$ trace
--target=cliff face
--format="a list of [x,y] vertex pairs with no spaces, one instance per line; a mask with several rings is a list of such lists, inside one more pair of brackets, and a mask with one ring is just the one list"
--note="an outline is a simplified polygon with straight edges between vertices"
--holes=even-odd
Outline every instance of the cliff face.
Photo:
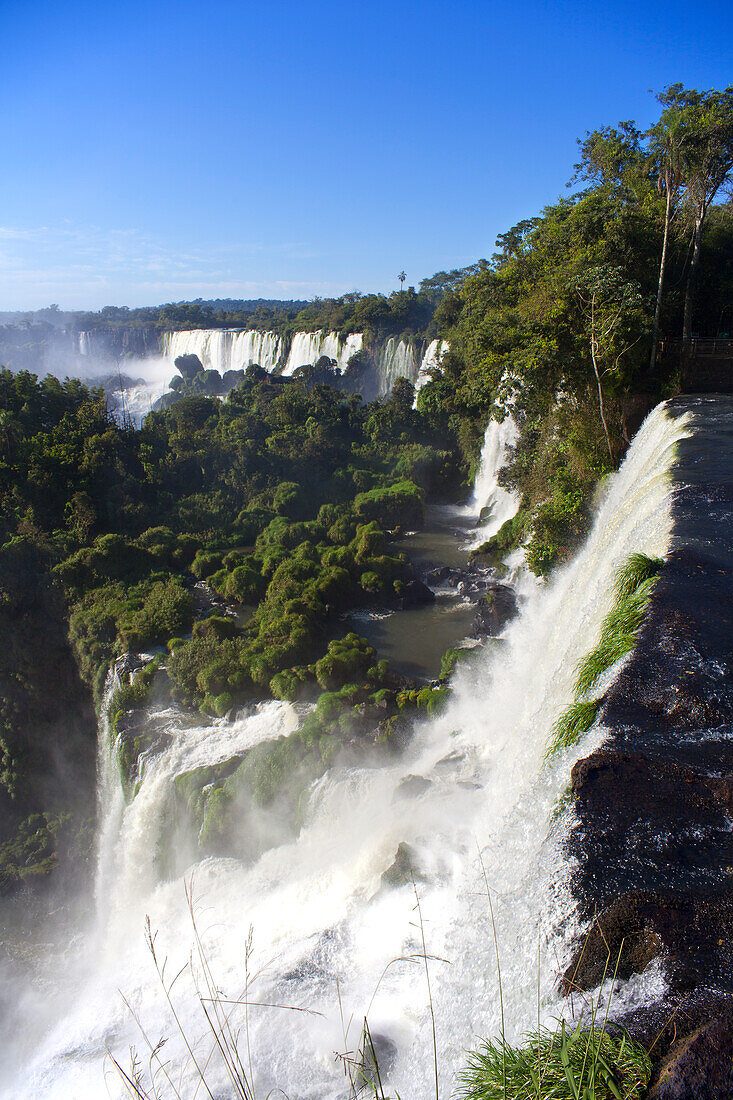
[[590,990],[600,982],[609,952],[611,973],[618,957],[620,978],[641,972],[655,957],[661,960],[668,988],[664,998],[638,1010],[622,1022],[653,1049],[660,1066],[651,1095],[663,1099],[733,1097],[733,596],[733,397],[682,398],[671,410],[692,412],[691,437],[681,443],[674,472],[673,535],[671,551],[660,575],[636,649],[606,697],[601,719],[611,733],[601,748],[573,768],[573,791],[578,822],[569,842],[570,854],[579,862],[573,888],[582,916],[596,921],[566,973],[566,983]]

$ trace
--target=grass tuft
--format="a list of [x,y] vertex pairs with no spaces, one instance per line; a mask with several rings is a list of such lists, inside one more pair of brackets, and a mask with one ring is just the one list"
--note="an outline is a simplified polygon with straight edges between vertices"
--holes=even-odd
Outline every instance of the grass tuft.
[[646,555],[642,553],[634,553],[629,556],[626,561],[619,569],[616,574],[614,586],[614,593],[617,600],[622,599],[631,594],[639,588],[641,584],[658,575],[664,563],[662,559]]
[[560,716],[553,727],[551,742],[546,754],[548,758],[559,750],[573,745],[594,724],[601,700],[590,700],[586,698],[603,674],[619,660],[632,650],[663,561],[640,553],[633,553],[617,571],[614,582],[614,604],[602,623],[600,637],[596,646],[581,660],[576,669],[575,700]]
[[593,726],[600,706],[600,700],[577,700],[564,711],[553,726],[551,743],[547,751],[547,757],[562,749],[568,748],[577,743],[581,736]]
[[541,1029],[527,1036],[521,1046],[514,1047],[501,1038],[483,1043],[480,1048],[469,1055],[467,1068],[460,1075],[458,1096],[466,1100],[568,1100],[581,1097],[585,1100],[640,1100],[651,1075],[651,1062],[644,1048],[627,1036],[611,1037],[604,1028],[591,1027],[582,1031],[580,1023],[572,1032],[563,1024],[556,1030]]

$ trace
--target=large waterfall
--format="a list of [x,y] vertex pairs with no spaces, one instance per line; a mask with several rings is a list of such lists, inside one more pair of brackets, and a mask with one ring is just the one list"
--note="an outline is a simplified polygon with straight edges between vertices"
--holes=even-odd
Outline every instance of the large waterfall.
[[517,426],[511,414],[507,414],[503,421],[490,420],[486,429],[472,496],[468,510],[479,515],[480,523],[474,543],[476,547],[498,532],[502,525],[516,514],[520,502],[517,494],[508,491],[499,484],[499,474],[507,459],[509,450],[516,443],[518,436]]
[[[289,342],[272,332],[261,332],[256,330],[195,329],[166,333],[164,337],[164,354],[171,365],[179,355],[196,354],[205,369],[214,369],[223,375],[228,370],[245,368],[254,362],[268,371],[290,376],[301,366],[315,364],[323,355],[333,360],[341,371],[345,370],[352,356],[363,349],[364,339],[361,333],[344,335],[337,332],[296,332]],[[429,370],[439,366],[441,357],[448,348],[447,342],[436,339],[429,342],[420,354],[421,341],[404,338],[389,337],[376,344],[372,351],[378,394],[383,396],[389,393],[397,377],[405,377],[419,388],[430,380]]]
[[325,333],[321,331],[312,333],[294,333],[287,358],[282,371],[286,375],[291,375],[299,366],[315,364],[323,355],[335,361],[340,370],[345,369],[352,356],[363,347],[363,334],[354,334],[343,337],[336,332]]
[[[670,469],[685,423],[659,407],[649,416],[608,488],[585,547],[576,559],[532,595],[498,647],[478,651],[472,663],[459,666],[449,706],[441,716],[420,723],[404,755],[378,767],[334,767],[311,787],[299,808],[299,830],[290,833],[277,815],[242,806],[242,830],[258,839],[249,861],[214,856],[191,864],[198,930],[217,986],[230,1001],[243,1000],[245,966],[254,977],[246,998],[252,1006],[230,1005],[232,1028],[244,1030],[258,1096],[279,1088],[295,1100],[334,1100],[345,1095],[343,1069],[333,1052],[356,1049],[365,1015],[384,1052],[384,1086],[407,1100],[432,1097],[432,1043],[421,939],[423,932],[429,961],[442,1097],[448,1096],[467,1047],[499,1028],[500,1008],[484,874],[492,893],[502,965],[506,1030],[512,1040],[536,1020],[538,998],[545,1017],[558,1011],[554,985],[572,923],[559,847],[565,819],[552,813],[566,788],[572,763],[604,736],[592,730],[578,748],[545,764],[544,755],[552,723],[572,698],[575,665],[597,640],[601,620],[611,605],[614,569],[633,551],[664,554],[670,534]],[[146,762],[139,790],[127,807],[105,786],[96,916],[19,996],[10,1040],[0,1045],[2,1097],[90,1099],[124,1094],[106,1051],[128,1064],[131,1043],[147,1062],[149,1054],[132,1013],[152,1043],[167,1037],[164,1056],[183,1097],[193,1096],[194,1072],[165,1002],[142,932],[148,915],[168,981],[181,971],[171,996],[215,1097],[230,1096],[226,1076],[211,1049],[189,966],[193,932],[180,874],[167,879],[158,854],[173,847],[185,861],[186,837],[177,834],[170,789],[177,774],[215,761],[289,728],[298,717],[288,704],[266,703],[236,717],[194,727],[174,709],[151,716],[170,735],[165,748]],[[420,917],[412,885],[386,887],[381,878],[403,842],[413,848]]]
[[279,365],[282,355],[283,341],[276,333],[268,332],[217,329],[209,330],[195,329],[164,334],[164,353],[171,365],[178,356],[196,354],[205,369],[213,369],[223,375],[226,371],[244,368],[254,363],[271,372]]
[[277,371],[290,376],[299,366],[315,364],[323,355],[335,361],[340,369],[344,369],[352,356],[361,349],[363,340],[362,333],[342,337],[338,332],[295,332],[289,345],[276,333],[253,330],[215,329],[194,329],[164,334],[164,352],[171,364],[179,355],[196,354],[205,369],[214,369],[223,375],[228,370],[245,368],[254,362],[269,372]]

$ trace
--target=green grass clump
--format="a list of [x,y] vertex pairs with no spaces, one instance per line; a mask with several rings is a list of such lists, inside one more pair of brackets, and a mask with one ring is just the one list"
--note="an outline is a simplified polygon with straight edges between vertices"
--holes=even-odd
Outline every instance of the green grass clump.
[[553,726],[551,746],[548,750],[548,756],[564,748],[568,748],[577,743],[581,736],[593,726],[600,706],[600,700],[577,700],[564,711]]
[[[597,682],[601,675],[633,648],[636,635],[641,625],[656,580],[655,576],[639,579],[635,588],[630,588],[630,578],[623,566],[617,576],[616,601],[603,622],[598,645],[578,664],[575,691],[576,698],[586,695]],[[642,558],[644,555],[633,555],[632,558]]]
[[602,623],[600,637],[596,646],[581,660],[576,669],[575,700],[560,716],[553,727],[551,743],[547,751],[548,757],[560,749],[572,746],[594,724],[601,700],[587,700],[587,696],[603,674],[624,656],[632,650],[663,561],[640,553],[631,554],[617,572],[614,581],[614,604]]
[[502,1039],[484,1042],[478,1050],[470,1054],[467,1067],[460,1077],[459,1094],[465,1100],[640,1100],[651,1075],[651,1064],[647,1051],[625,1034],[615,1039],[602,1028],[581,1029],[581,1023],[571,1033],[563,1023],[557,1031],[542,1029],[527,1036],[521,1046],[514,1047]]
[[664,563],[662,559],[648,556],[642,553],[635,553],[630,555],[624,564],[618,570],[615,578],[614,593],[617,600],[622,599],[632,594],[645,582],[658,575]]

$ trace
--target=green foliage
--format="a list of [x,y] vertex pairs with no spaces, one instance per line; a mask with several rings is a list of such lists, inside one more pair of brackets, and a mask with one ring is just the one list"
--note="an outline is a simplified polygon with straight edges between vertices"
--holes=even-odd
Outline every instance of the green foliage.
[[115,724],[118,716],[122,712],[140,708],[148,702],[154,680],[160,666],[160,658],[156,657],[137,672],[131,682],[120,684],[114,691],[109,701],[107,713],[108,719]]
[[614,583],[614,592],[616,600],[622,600],[630,596],[645,582],[658,575],[664,563],[662,559],[639,553],[634,553],[628,557],[626,561],[617,571]]
[[[612,609],[603,621],[599,642],[577,667],[576,696],[580,697],[592,689],[601,675],[618,660],[633,649],[635,638],[644,616],[656,578],[657,566],[651,558],[641,562],[631,561],[618,572],[616,586],[616,598]],[[646,575],[650,569],[656,570],[650,575]]]
[[68,820],[68,815],[54,816],[47,813],[34,813],[20,823],[11,839],[0,845],[0,889],[6,888],[10,885],[26,881],[34,877],[48,875],[58,863],[57,836]]
[[412,481],[404,479],[387,487],[371,489],[356,496],[354,502],[354,511],[359,520],[363,522],[377,521],[381,526],[390,529],[398,526],[417,527],[422,526],[424,515],[421,489]]
[[595,722],[600,705],[600,700],[575,700],[561,715],[553,726],[551,743],[547,752],[548,756],[567,748],[571,747],[579,741],[583,734],[589,730]]
[[447,679],[452,675],[458,664],[462,663],[471,657],[474,652],[473,647],[459,647],[446,650],[441,659],[440,675],[440,679]]
[[575,700],[560,716],[554,726],[547,755],[571,746],[594,724],[602,700],[590,700],[586,697],[604,673],[633,648],[663,561],[640,553],[633,553],[617,570],[614,580],[614,604],[602,623],[600,637],[596,646],[581,661],[576,668]]
[[351,632],[343,638],[330,642],[326,654],[314,664],[315,679],[324,690],[333,691],[358,676],[363,675],[374,665],[375,651],[366,640]]
[[466,1100],[641,1100],[651,1076],[651,1062],[644,1048],[625,1034],[614,1038],[604,1029],[594,1025],[584,1030],[581,1021],[572,1032],[563,1023],[556,1030],[542,1029],[526,1036],[521,1046],[513,1046],[502,1038],[483,1042],[479,1049],[469,1054],[467,1068],[461,1073],[458,1094]]

